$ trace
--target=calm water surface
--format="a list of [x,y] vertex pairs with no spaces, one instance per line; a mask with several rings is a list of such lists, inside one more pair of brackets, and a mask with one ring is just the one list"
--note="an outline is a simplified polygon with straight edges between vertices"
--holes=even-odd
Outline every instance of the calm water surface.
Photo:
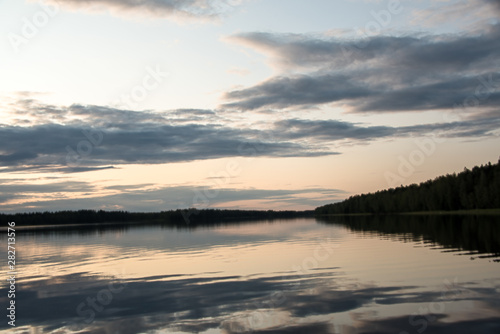
[[[0,325],[0,331],[24,333],[337,333],[500,333],[500,219],[493,217],[464,217],[458,216],[408,217],[377,217],[332,218],[328,220],[303,219],[249,222],[208,227],[175,228],[156,225],[101,228],[97,230],[61,230],[17,231],[16,249],[18,278],[16,295],[17,315],[16,330],[10,329],[5,318]],[[2,305],[7,305],[7,283],[3,280],[0,286]],[[6,249],[6,240],[2,240],[0,247]],[[1,270],[8,271],[4,263]]]

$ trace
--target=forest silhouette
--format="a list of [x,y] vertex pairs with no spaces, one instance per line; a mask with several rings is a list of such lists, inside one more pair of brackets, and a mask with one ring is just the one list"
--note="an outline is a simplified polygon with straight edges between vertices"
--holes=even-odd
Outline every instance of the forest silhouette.
[[352,196],[343,201],[318,207],[315,211],[315,215],[336,214],[351,214],[360,213],[375,214],[436,211],[456,211],[463,210],[500,209],[500,161],[496,164],[488,164],[474,167],[470,170],[466,168],[459,174],[449,174],[418,184],[398,187],[366,194]]

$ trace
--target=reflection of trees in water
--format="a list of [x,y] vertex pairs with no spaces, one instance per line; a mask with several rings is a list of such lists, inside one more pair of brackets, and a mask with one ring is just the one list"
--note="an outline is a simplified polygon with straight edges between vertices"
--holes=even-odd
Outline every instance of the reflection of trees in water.
[[[0,213],[0,218],[4,221],[15,221],[17,227],[24,226],[34,226],[51,225],[49,226],[80,225],[76,228],[83,230],[89,228],[96,229],[93,225],[105,223],[109,225],[119,225],[125,223],[157,223],[174,226],[201,225],[215,225],[219,223],[250,220],[273,219],[303,217],[307,216],[312,217],[314,211],[293,211],[231,210],[209,209],[197,210],[199,209],[182,209],[167,211],[146,213],[121,211],[88,210],[26,213],[6,214]],[[76,226],[66,227],[75,229]]]
[[323,217],[318,219],[321,223],[343,225],[354,231],[389,236],[393,238],[418,241],[422,239],[428,242],[441,245],[445,248],[452,248],[484,254],[491,254],[495,257],[500,257],[500,216],[490,215],[374,215],[365,216],[341,216]]
[[[93,236],[111,232],[125,232],[134,229],[139,229],[147,227],[158,227],[162,229],[173,230],[196,230],[202,228],[216,228],[218,227],[262,223],[269,223],[293,219],[293,215],[290,217],[279,217],[279,216],[267,218],[253,217],[234,217],[223,219],[214,219],[212,220],[202,217],[203,221],[194,221],[188,224],[181,220],[174,222],[167,222],[160,220],[110,223],[99,223],[76,225],[67,225],[63,224],[59,225],[35,226],[26,228],[22,228],[22,236],[55,235],[75,235],[92,237]],[[295,218],[300,218],[302,216],[299,211]],[[310,216],[309,212],[306,216]]]

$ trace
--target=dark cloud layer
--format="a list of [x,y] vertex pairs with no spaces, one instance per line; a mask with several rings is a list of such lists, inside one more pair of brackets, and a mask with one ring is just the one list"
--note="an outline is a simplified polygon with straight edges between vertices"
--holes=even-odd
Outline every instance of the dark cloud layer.
[[226,98],[230,100],[236,100],[236,102],[225,104],[225,107],[247,110],[252,110],[262,108],[285,108],[293,106],[303,106],[314,105],[350,99],[355,99],[365,97],[374,93],[367,88],[352,82],[352,79],[344,75],[335,75],[304,75],[288,77],[276,77],[254,87],[238,91],[233,91],[226,94]]
[[[140,112],[97,106],[73,105],[69,107],[51,106],[32,101],[20,105],[15,113],[36,121],[18,121],[19,124],[30,123],[24,126],[14,125],[0,125],[0,166],[6,171],[83,172],[111,168],[125,164],[157,164],[232,157],[315,157],[339,154],[338,142],[347,140],[352,143],[371,141],[383,138],[398,138],[412,136],[440,135],[447,137],[477,137],[496,136],[495,131],[500,128],[500,120],[494,112],[461,119],[459,121],[400,127],[380,126],[369,126],[337,120],[318,120],[290,119],[271,122],[266,128],[241,128],[219,118],[213,110],[186,110],[167,112]],[[46,114],[45,118],[38,117],[40,110]]]
[[[11,170],[27,169],[34,167],[45,169],[52,167],[56,169],[67,167],[78,168],[74,171],[81,171],[80,167],[100,167],[123,164],[154,164],[240,156],[281,157],[308,157],[330,155],[336,153],[326,149],[322,151],[313,147],[291,142],[264,141],[259,139],[259,133],[264,138],[263,133],[206,125],[166,125],[146,126],[135,129],[107,129],[103,131],[91,128],[50,124],[28,127],[0,127],[0,147],[4,153],[0,155],[0,165]],[[91,137],[86,137],[84,133],[89,133]],[[98,144],[92,143],[94,138]]]
[[335,120],[308,120],[292,119],[276,122],[277,132],[281,138],[292,139],[296,139],[313,138],[317,140],[328,141],[334,141],[346,139],[358,141],[369,140],[374,140],[378,138],[390,138],[414,136],[432,136],[453,137],[480,137],[497,136],[496,132],[500,127],[500,118],[493,116],[489,117],[474,118],[453,122],[446,122],[420,125],[396,127],[382,126],[362,126],[352,123]]
[[451,35],[380,36],[352,39],[330,38],[299,34],[245,33],[234,36],[229,39],[268,54],[277,66],[287,69],[288,74],[275,77],[249,88],[228,92],[226,107],[242,110],[301,108],[343,101],[348,111],[356,112],[418,111],[451,109],[457,104],[467,103],[473,107],[494,108],[498,106],[500,99],[500,25],[488,25],[480,32]]

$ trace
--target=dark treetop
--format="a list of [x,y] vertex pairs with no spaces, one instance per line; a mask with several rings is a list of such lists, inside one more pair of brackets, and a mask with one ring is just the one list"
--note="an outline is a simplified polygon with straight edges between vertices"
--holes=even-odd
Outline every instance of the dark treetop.
[[341,202],[327,205],[316,208],[315,214],[319,215],[330,214],[373,213],[395,213],[429,211],[446,211],[500,208],[500,159],[499,163],[477,166],[470,170],[466,168],[459,174],[449,174],[424,182],[407,186],[402,186],[372,193],[353,196]]

